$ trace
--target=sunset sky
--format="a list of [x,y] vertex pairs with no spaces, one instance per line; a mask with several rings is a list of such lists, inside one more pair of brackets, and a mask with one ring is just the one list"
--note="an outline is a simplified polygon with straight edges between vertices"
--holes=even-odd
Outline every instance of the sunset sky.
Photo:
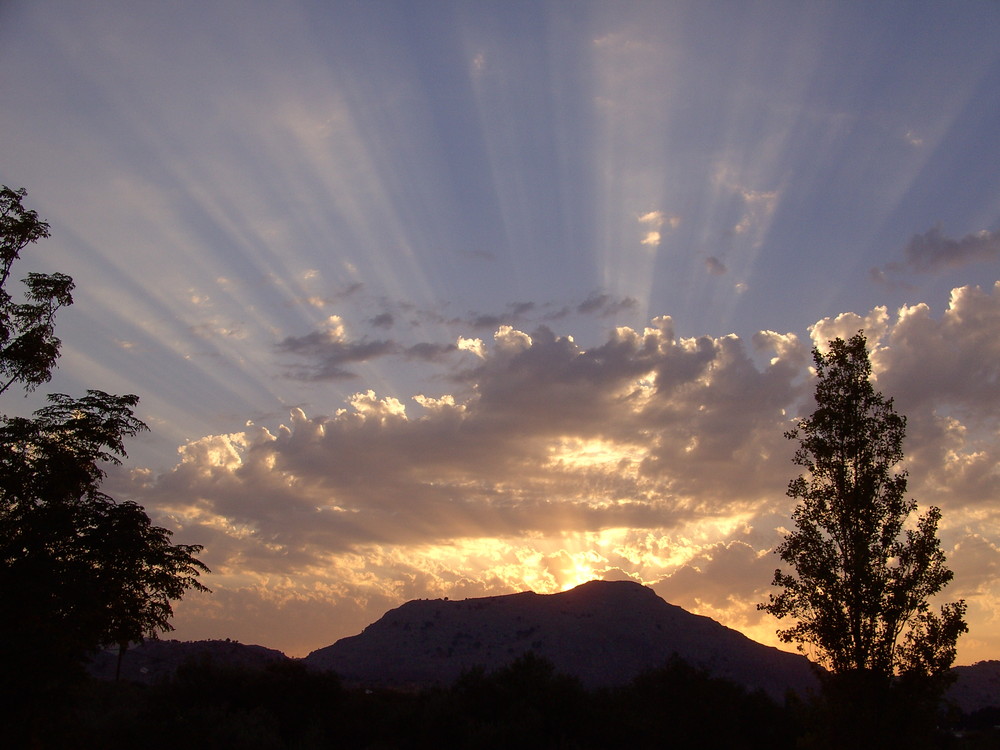
[[[139,415],[150,426],[106,485],[114,497],[136,499],[182,543],[202,543],[213,595],[190,594],[176,609],[176,638],[235,638],[300,656],[353,633],[408,599],[558,591],[594,578],[632,579],[649,585],[667,600],[773,645],[776,621],[755,611],[779,562],[771,552],[790,525],[793,445],[782,434],[811,410],[810,347],[866,329],[880,388],[908,418],[907,461],[913,498],[943,510],[941,538],[956,576],[943,601],[966,598],[971,632],[960,641],[959,664],[1000,656],[1000,2],[732,2],[348,0],[141,2],[0,1],[0,183],[29,190],[26,203],[51,224],[52,237],[28,250],[17,272],[60,270],[77,279],[76,304],[58,316],[64,354],[49,390],[79,395],[89,388],[140,395]],[[5,394],[0,412],[29,412],[39,401]]]

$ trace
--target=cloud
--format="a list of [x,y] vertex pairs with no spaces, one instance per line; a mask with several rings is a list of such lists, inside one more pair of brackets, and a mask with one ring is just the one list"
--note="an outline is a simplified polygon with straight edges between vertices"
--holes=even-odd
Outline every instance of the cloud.
[[[940,316],[934,316],[931,307],[925,303],[901,306],[890,329],[886,322],[874,328],[884,344],[875,355],[879,383],[897,395],[898,400],[911,408],[935,407],[952,413],[958,408],[968,419],[976,415],[994,417],[1000,416],[1000,390],[996,387],[1000,377],[1000,288],[1000,281],[990,289],[969,286],[953,289],[947,307]],[[881,319],[884,307],[872,312]]]
[[636,299],[631,297],[617,297],[601,291],[593,291],[581,302],[566,304],[552,311],[551,305],[541,305],[532,301],[508,302],[502,312],[481,312],[471,311],[464,317],[439,318],[452,327],[469,328],[479,331],[496,331],[500,326],[530,324],[534,321],[555,322],[566,318],[574,313],[581,315],[595,315],[602,318],[608,318],[626,312],[634,310],[638,304]]
[[[347,285],[331,294],[325,296],[317,295],[312,295],[308,296],[304,299],[305,303],[312,307],[321,308],[334,304],[339,303],[356,296],[364,289],[364,284],[360,282],[356,282]],[[303,275],[303,281],[312,281],[320,277],[320,272],[314,269],[309,269]]]
[[779,196],[778,191],[764,191],[743,189],[739,191],[744,204],[744,212],[737,224],[731,230],[734,235],[746,235],[753,238],[753,247],[757,248],[761,246],[778,204]]
[[661,241],[661,233],[658,231],[648,231],[645,235],[641,242],[642,245],[654,247],[658,247]]
[[[863,328],[868,338],[877,386],[894,399],[898,409],[908,416],[908,436],[904,447],[911,475],[920,481],[926,502],[952,508],[958,513],[976,512],[992,506],[1000,490],[1000,450],[995,442],[996,426],[1000,420],[1000,393],[995,385],[1000,381],[1000,344],[995,332],[1000,328],[1000,285],[986,291],[977,286],[952,289],[948,307],[937,317],[926,302],[903,306],[891,317],[885,307],[877,307],[864,316],[849,313],[821,321],[811,329],[814,341],[819,345],[836,336],[846,337]],[[975,523],[984,523],[980,515]]]
[[743,179],[737,175],[737,168],[721,160],[716,166],[713,175],[713,182],[720,191],[734,197],[739,216],[735,224],[731,225],[727,233],[731,236],[748,238],[752,247],[756,249],[762,246],[775,214],[781,197],[780,190],[763,190],[747,187]]
[[650,247],[657,247],[661,244],[662,234],[660,230],[666,227],[670,229],[676,229],[680,224],[680,218],[676,216],[666,216],[661,210],[647,212],[638,216],[639,223],[643,225],[645,229],[645,233],[643,238],[640,242],[642,245]]
[[617,298],[605,293],[593,293],[585,300],[576,306],[576,312],[583,314],[595,313],[602,317],[607,317],[635,308],[638,301],[631,297]]
[[726,274],[728,270],[725,264],[720,260],[714,256],[709,256],[705,261],[706,270],[712,275],[722,275]]
[[395,342],[386,340],[348,340],[343,321],[339,316],[329,316],[325,327],[300,337],[287,337],[277,344],[278,352],[293,354],[307,360],[307,364],[289,367],[289,374],[298,379],[314,381],[356,378],[354,373],[344,368],[344,364],[361,363],[397,352],[401,349]]
[[503,324],[503,317],[492,314],[478,314],[470,322],[471,327],[475,329],[494,329]]
[[[753,608],[767,590],[776,560],[770,553],[790,523],[791,501],[785,495],[794,447],[784,436],[794,417],[811,409],[810,343],[792,333],[760,332],[748,342],[736,336],[679,338],[669,317],[658,317],[643,328],[616,327],[592,347],[540,325],[529,332],[504,323],[488,338],[458,337],[453,345],[397,347],[392,354],[445,364],[451,391],[402,399],[362,389],[331,413],[309,415],[296,408],[284,425],[202,437],[182,445],[178,464],[158,474],[147,470],[116,476],[117,488],[169,522],[183,542],[204,544],[214,588],[267,620],[291,611],[303,612],[312,635],[288,637],[287,648],[325,645],[409,597],[485,595],[523,590],[555,591],[593,577],[624,576],[649,583],[670,600],[767,640],[775,625]],[[1000,547],[1000,513],[994,507],[1000,487],[1000,449],[994,443],[1000,408],[995,386],[1000,360],[994,333],[1000,323],[1000,289],[959,288],[939,318],[925,305],[830,317],[810,329],[815,341],[868,328],[879,385],[909,418],[906,449],[911,494],[922,504],[933,502],[944,509],[942,532],[971,571]],[[349,339],[340,320],[332,317],[325,330],[287,348],[314,357],[316,368],[334,368],[379,353]],[[1000,601],[991,581],[979,578],[967,584],[984,609]],[[268,640],[279,629],[270,621],[233,631],[244,640]],[[212,617],[205,603],[192,608],[192,622],[206,629]],[[343,621],[320,625],[323,613]],[[978,542],[963,528],[973,523]]]
[[890,263],[880,268],[872,269],[872,275],[876,280],[885,281],[887,272],[909,271],[919,273],[934,273],[967,265],[976,262],[988,262],[1000,259],[1000,231],[983,230],[968,234],[960,239],[950,238],[944,235],[942,228],[939,224],[922,234],[914,235],[903,249],[903,261]]
[[874,344],[885,335],[889,326],[889,315],[886,307],[881,306],[875,308],[867,314],[863,316],[853,313],[843,313],[837,316],[822,319],[809,328],[810,336],[814,346],[824,352],[828,351],[828,342],[838,338],[849,339],[861,330],[864,330],[870,345]]
[[[359,375],[349,366],[392,356],[427,362],[443,362],[451,353],[471,347],[460,342],[477,340],[458,335],[455,343],[421,341],[408,343],[396,339],[352,337],[348,334],[346,320],[339,315],[330,315],[319,328],[301,336],[287,336],[274,346],[279,353],[293,355],[300,362],[285,365],[286,375],[294,379],[314,382],[356,379]],[[411,323],[415,328],[423,320],[455,329],[493,332],[537,318],[551,322],[565,317],[573,313],[608,318],[634,309],[638,302],[632,297],[615,297],[607,293],[593,292],[587,298],[571,307],[567,305],[556,312],[545,312],[533,301],[508,302],[503,313],[488,313],[472,312],[462,317],[446,317],[436,310],[419,309],[412,305],[382,300],[383,311],[363,321],[370,327],[387,330],[396,327],[398,319],[393,309],[409,310],[417,316]],[[224,329],[218,327],[204,330],[203,335],[245,337],[245,333],[239,328]],[[362,285],[352,285],[337,296],[353,295],[361,291]]]
[[[675,341],[669,319],[659,319],[645,331],[617,328],[604,344],[587,350],[543,327],[529,335],[506,325],[497,331],[491,347],[459,344],[479,354],[475,365],[455,375],[466,389],[431,401],[421,396],[422,416],[411,416],[403,402],[363,391],[334,414],[309,417],[296,409],[288,427],[196,440],[182,448],[182,462],[156,482],[156,493],[197,499],[198,512],[247,529],[305,563],[326,553],[369,544],[432,544],[455,538],[596,531],[608,527],[647,528],[723,511],[740,498],[751,504],[762,485],[774,484],[761,464],[763,447],[780,440],[784,409],[797,392],[788,386],[796,371],[776,364],[758,373],[737,338]],[[358,349],[333,336],[317,337],[327,371],[347,360]],[[741,478],[736,492],[720,476]],[[735,463],[722,471],[723,460]]]
[[441,362],[449,354],[458,350],[458,347],[454,344],[437,344],[425,342],[421,342],[408,347],[403,350],[404,356],[408,358],[430,362]]
[[471,339],[469,338],[459,337],[457,343],[457,347],[459,350],[470,351],[472,352],[481,359],[486,359],[486,351],[482,340],[478,338]]
[[668,601],[690,609],[704,609],[708,607],[715,612],[724,611],[735,601],[757,602],[763,599],[779,561],[766,551],[762,551],[743,541],[731,541],[709,544],[703,547],[686,562],[655,585],[654,589]]

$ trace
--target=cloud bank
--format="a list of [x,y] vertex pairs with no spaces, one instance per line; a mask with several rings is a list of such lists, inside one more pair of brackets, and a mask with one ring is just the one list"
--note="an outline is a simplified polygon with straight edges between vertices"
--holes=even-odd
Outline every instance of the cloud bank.
[[[449,391],[401,400],[364,389],[322,415],[293,409],[288,423],[272,428],[250,424],[239,433],[206,436],[181,446],[179,463],[167,471],[134,470],[120,488],[177,529],[177,539],[204,544],[215,596],[190,598],[179,606],[177,624],[180,637],[230,636],[301,654],[357,631],[388,608],[411,598],[480,596],[521,590],[554,591],[598,577],[628,577],[651,585],[669,600],[773,643],[774,622],[755,612],[778,561],[770,552],[790,523],[791,503],[785,494],[794,446],[782,436],[796,416],[811,412],[810,341],[791,333],[761,332],[748,341],[736,336],[681,338],[669,317],[657,317],[641,330],[618,326],[592,348],[542,325],[528,331],[501,324],[489,338],[462,338],[441,355]],[[944,512],[943,538],[957,576],[948,596],[968,598],[973,627],[962,654],[997,652],[996,629],[976,626],[1000,615],[1000,586],[989,572],[1000,566],[1000,515],[994,502],[1000,490],[997,381],[1000,354],[994,333],[1000,320],[1000,288],[957,288],[939,317],[926,304],[823,319],[809,333],[818,342],[866,328],[879,385],[911,420],[906,448],[913,496],[922,504],[940,504]],[[347,344],[335,320],[326,335],[282,342],[286,351],[314,355],[324,374],[365,356],[408,356],[406,350]]]

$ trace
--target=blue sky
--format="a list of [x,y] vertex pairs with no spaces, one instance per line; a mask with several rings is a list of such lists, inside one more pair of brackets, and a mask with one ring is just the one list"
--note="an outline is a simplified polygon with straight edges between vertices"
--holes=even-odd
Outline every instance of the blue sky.
[[[792,509],[783,491],[794,470],[783,431],[808,408],[810,346],[866,327],[880,384],[909,417],[911,494],[944,510],[942,535],[957,575],[950,595],[969,599],[972,627],[959,660],[994,658],[1000,645],[1000,518],[997,513],[1000,232],[1000,5],[994,2],[943,3],[691,2],[306,2],[88,3],[9,0],[0,7],[0,183],[29,190],[27,203],[52,225],[52,237],[27,255],[24,268],[69,272],[78,282],[77,302],[58,319],[65,353],[51,388],[74,394],[88,388],[137,393],[151,432],[134,442],[126,470],[111,479],[117,495],[137,498],[183,542],[205,543],[213,597],[191,597],[178,607],[177,637],[238,637],[300,654],[354,632],[406,598],[558,590],[591,577],[629,577],[651,585],[667,599],[766,640],[776,625],[755,611],[777,561],[770,554]],[[5,412],[29,409],[33,402],[7,398]]]

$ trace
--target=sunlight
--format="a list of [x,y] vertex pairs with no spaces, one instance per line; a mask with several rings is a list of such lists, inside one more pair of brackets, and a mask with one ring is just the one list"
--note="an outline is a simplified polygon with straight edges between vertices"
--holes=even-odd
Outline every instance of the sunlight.
[[616,30],[592,39],[590,63],[595,71],[593,86],[593,117],[597,136],[594,142],[592,171],[600,210],[594,253],[600,281],[605,288],[638,300],[640,311],[649,312],[658,257],[671,249],[670,235],[683,219],[678,213],[679,205],[668,205],[663,175],[668,163],[667,143],[662,134],[669,131],[674,108],[679,49],[671,45],[653,43],[646,28],[617,23]]
[[[0,117],[9,179],[25,187],[53,234],[23,270],[62,271],[77,281],[76,304],[57,316],[63,355],[52,380],[30,397],[95,388],[140,396],[137,415],[153,429],[129,441],[129,464],[108,474],[108,489],[184,526],[177,540],[205,546],[219,600],[257,602],[246,575],[267,575],[275,594],[330,614],[309,591],[356,603],[351,625],[412,598],[559,592],[596,578],[629,579],[673,590],[766,640],[768,629],[749,606],[753,554],[776,547],[793,507],[784,493],[794,450],[781,436],[808,401],[810,345],[866,329],[875,374],[911,413],[909,467],[917,501],[937,504],[970,599],[995,589],[996,550],[958,546],[977,533],[996,540],[997,429],[998,183],[993,102],[998,93],[995,8],[872,16],[849,4],[780,4],[622,3],[332,3],[295,1],[233,20],[228,8],[199,3],[197,19],[164,3],[122,14],[103,4],[15,3],[19,28],[0,49],[11,82]],[[324,639],[352,632],[317,615],[309,626]],[[731,589],[704,590],[710,573]]]
[[612,470],[632,476],[636,476],[639,465],[648,452],[647,448],[634,445],[623,445],[601,438],[579,438],[571,436],[562,436],[555,445],[548,446],[549,458],[548,462],[551,467],[573,470],[587,469]]
[[600,578],[591,565],[582,560],[575,560],[572,568],[567,570],[563,570],[564,578],[561,588],[562,591],[566,591],[584,583]]

